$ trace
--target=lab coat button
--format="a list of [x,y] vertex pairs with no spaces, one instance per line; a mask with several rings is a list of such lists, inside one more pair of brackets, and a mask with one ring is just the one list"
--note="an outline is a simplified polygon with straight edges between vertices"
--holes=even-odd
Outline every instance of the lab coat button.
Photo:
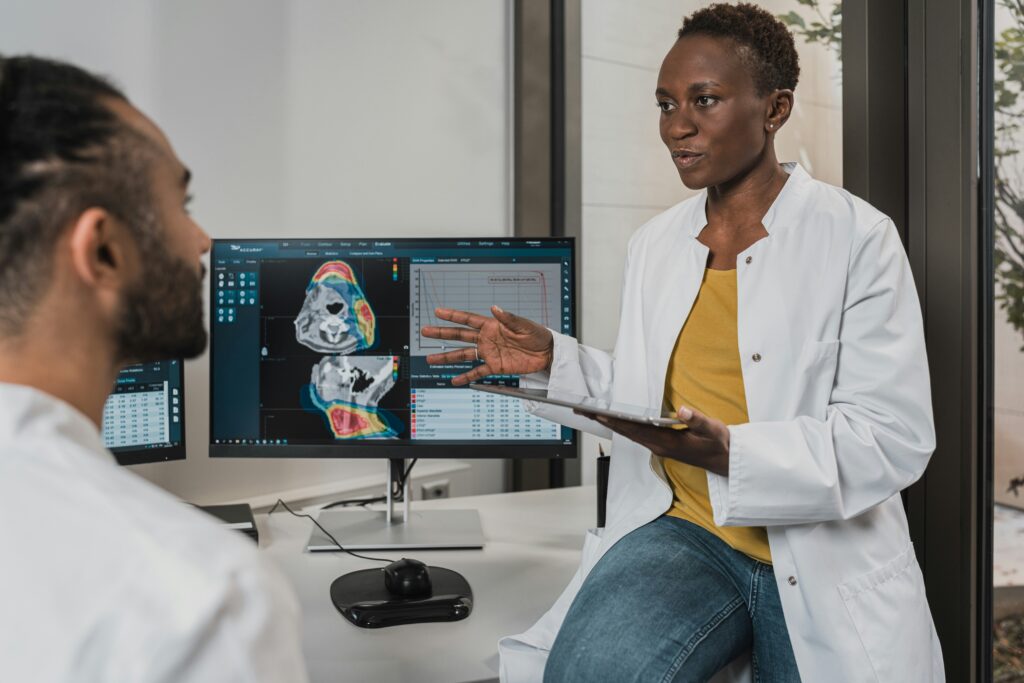
[[760,362],[762,358],[760,354],[758,353],[754,353],[751,359],[755,362]]
[[745,260],[746,265],[747,264],[749,264],[752,262],[752,258],[751,256],[747,256]]
[[788,576],[788,583],[792,586],[798,585],[797,584],[797,580],[794,576],[790,576],[789,578]]

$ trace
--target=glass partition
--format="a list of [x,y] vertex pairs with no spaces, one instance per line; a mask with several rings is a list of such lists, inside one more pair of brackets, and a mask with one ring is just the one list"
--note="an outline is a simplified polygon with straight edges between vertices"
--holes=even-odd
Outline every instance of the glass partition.
[[997,0],[989,5],[994,23],[990,52],[993,95],[989,134],[992,138],[981,143],[990,145],[991,185],[979,199],[991,217],[992,279],[992,365],[993,529],[993,682],[1024,681],[1024,99],[1021,85],[1024,80],[1024,3],[1020,0]]

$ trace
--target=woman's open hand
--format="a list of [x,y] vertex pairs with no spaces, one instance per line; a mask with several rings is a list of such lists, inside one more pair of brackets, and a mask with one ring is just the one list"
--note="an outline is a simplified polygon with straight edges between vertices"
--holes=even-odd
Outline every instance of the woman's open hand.
[[491,307],[493,318],[458,310],[439,308],[434,311],[439,319],[459,324],[466,327],[426,326],[421,329],[423,336],[436,339],[461,341],[472,345],[450,351],[429,355],[426,359],[429,364],[435,364],[482,361],[481,365],[453,378],[452,382],[456,387],[493,374],[526,374],[549,369],[552,361],[553,337],[548,329],[532,321],[505,311],[496,305]]

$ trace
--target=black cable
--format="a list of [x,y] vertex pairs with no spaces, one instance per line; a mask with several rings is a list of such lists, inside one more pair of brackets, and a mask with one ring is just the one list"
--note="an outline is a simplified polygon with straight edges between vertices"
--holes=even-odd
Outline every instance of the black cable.
[[419,458],[414,458],[409,464],[400,478],[396,483],[398,484],[398,490],[397,495],[402,498],[406,483],[411,472],[418,459]]
[[[398,480],[392,480],[390,484],[392,493],[392,497],[395,502],[404,502],[404,491],[406,483],[414,465],[415,465],[419,458],[415,458],[409,464]],[[334,501],[321,507],[321,509],[327,509],[339,507],[345,507],[357,505],[363,506],[374,503],[386,502],[387,495],[374,497],[357,499],[350,499]]]
[[363,506],[374,503],[382,502],[386,502],[387,498],[386,496],[377,496],[377,497],[341,500],[332,502],[321,507],[320,509],[328,509],[338,507],[345,507],[358,505]]
[[378,558],[359,554],[343,547],[315,518],[308,514],[302,513],[297,513],[290,508],[280,497],[275,504],[268,512],[268,516],[273,514],[280,505],[288,512],[294,516],[307,518],[313,522],[337,547],[337,549],[359,558],[382,562],[390,563],[395,560],[382,558]]
[[408,478],[414,466],[417,462],[419,458],[414,458],[410,463],[407,468],[402,478],[402,485],[403,489]]

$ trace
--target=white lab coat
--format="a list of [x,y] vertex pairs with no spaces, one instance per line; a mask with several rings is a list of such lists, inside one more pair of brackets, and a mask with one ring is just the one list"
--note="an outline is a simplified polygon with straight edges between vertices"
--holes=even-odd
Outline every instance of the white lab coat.
[[31,387],[0,383],[0,606],[0,681],[44,683],[204,683],[212,681],[242,683],[301,682],[307,679],[301,648],[299,607],[290,586],[250,541],[114,462],[93,423],[68,404]]
[[[811,178],[799,165],[786,164],[790,177],[763,221],[768,234],[737,257],[738,341],[750,423],[732,426],[728,476],[706,474],[716,525],[766,527],[783,608],[802,680],[899,683],[944,681],[943,663],[899,492],[921,476],[935,447],[930,387],[919,301],[907,259],[892,221],[861,199]],[[704,192],[651,219],[631,240],[627,256],[619,331],[614,356],[556,333],[552,371],[528,377],[526,384],[639,405],[660,406],[669,356],[698,291],[709,250],[696,239],[706,222]],[[600,556],[624,535],[668,511],[673,497],[659,460],[646,449],[564,409],[538,404],[530,406],[537,415],[613,439],[606,529],[586,536],[580,570],[555,605],[527,632],[500,641],[502,682],[540,682],[547,654],[579,586]],[[749,656],[742,656],[714,680],[750,681]]]

